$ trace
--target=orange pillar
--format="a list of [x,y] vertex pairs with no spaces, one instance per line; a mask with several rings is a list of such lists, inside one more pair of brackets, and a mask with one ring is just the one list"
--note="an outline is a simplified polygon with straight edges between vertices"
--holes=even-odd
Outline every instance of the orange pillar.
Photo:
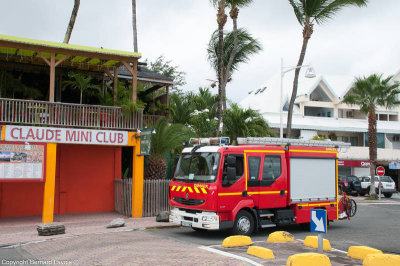
[[56,156],[57,144],[53,143],[47,143],[46,166],[46,178],[44,186],[43,208],[42,213],[42,223],[53,223],[54,207],[55,184],[56,164]]
[[143,191],[144,169],[144,156],[140,156],[140,133],[129,132],[129,141],[128,145],[133,147],[133,166],[132,189],[132,217],[138,218],[143,216]]

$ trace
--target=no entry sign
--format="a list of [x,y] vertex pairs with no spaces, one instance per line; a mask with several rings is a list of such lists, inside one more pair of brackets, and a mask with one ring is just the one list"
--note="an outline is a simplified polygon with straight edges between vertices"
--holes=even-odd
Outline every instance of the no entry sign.
[[378,168],[377,166],[376,173],[378,176],[383,176],[385,173],[385,168],[381,166],[379,166]]

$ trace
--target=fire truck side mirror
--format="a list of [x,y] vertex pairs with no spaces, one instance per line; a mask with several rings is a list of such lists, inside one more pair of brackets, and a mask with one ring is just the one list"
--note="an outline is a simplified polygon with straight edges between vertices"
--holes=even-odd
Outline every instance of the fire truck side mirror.
[[228,182],[233,181],[237,180],[236,179],[236,169],[237,168],[228,166],[227,169],[227,176]]
[[228,167],[235,167],[236,165],[236,157],[234,156],[228,155],[226,161]]

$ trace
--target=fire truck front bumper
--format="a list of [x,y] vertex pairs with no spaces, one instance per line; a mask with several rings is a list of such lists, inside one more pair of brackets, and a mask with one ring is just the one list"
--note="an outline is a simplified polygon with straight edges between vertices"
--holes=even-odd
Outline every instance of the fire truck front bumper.
[[169,219],[170,222],[183,226],[198,228],[210,230],[217,230],[221,229],[220,226],[219,216],[215,212],[197,211],[193,211],[191,210],[187,211],[182,209],[176,208],[172,208]]

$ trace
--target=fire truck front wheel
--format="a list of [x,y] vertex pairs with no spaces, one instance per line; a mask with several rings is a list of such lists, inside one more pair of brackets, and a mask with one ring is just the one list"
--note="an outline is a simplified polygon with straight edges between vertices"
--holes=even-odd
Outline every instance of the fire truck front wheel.
[[254,229],[254,219],[252,215],[248,212],[244,210],[242,210],[237,213],[234,224],[233,229],[233,233],[236,235],[245,235],[250,236]]

